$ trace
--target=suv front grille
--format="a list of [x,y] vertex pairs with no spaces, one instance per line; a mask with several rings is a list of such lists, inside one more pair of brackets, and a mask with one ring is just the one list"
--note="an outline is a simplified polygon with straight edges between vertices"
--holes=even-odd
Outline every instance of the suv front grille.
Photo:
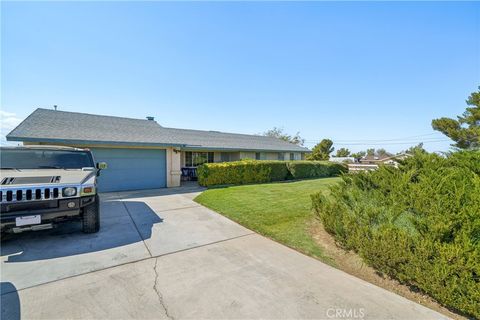
[[4,190],[0,191],[0,203],[13,202],[35,201],[44,200],[52,200],[62,198],[61,188],[55,187],[43,187],[39,188],[23,188]]

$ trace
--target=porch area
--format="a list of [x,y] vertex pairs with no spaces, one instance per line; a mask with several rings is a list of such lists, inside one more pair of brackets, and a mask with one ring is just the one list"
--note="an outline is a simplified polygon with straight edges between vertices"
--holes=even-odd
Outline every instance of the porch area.
[[205,163],[216,163],[236,161],[244,159],[263,160],[300,160],[304,159],[303,153],[289,152],[265,152],[243,151],[219,151],[197,150],[182,150],[180,153],[180,160],[181,180],[182,182],[189,181],[197,181],[197,167]]

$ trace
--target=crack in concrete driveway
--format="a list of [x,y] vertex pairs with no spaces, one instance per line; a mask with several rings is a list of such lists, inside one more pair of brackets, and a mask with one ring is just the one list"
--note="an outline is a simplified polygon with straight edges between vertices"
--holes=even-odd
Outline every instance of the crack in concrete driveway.
[[153,289],[158,297],[158,300],[165,313],[165,316],[169,319],[174,320],[174,317],[170,315],[170,314],[163,298],[163,296],[158,287],[158,277],[157,268],[158,258],[155,258],[154,268],[153,268],[155,276],[154,282]]

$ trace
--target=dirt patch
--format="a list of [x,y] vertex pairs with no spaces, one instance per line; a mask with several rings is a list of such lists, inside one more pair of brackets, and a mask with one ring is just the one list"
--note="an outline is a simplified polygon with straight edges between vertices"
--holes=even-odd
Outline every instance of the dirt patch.
[[318,220],[314,220],[309,227],[309,231],[316,242],[324,251],[326,255],[334,261],[335,267],[361,279],[400,295],[406,298],[443,314],[454,319],[469,319],[452,312],[441,305],[430,297],[414,290],[407,286],[402,284],[397,281],[379,273],[364,263],[361,257],[352,251],[346,251],[337,245],[332,235],[325,231],[322,224]]

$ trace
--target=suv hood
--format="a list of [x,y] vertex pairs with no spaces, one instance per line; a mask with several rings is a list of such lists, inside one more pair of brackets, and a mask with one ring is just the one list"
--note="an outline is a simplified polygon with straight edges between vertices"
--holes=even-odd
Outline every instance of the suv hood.
[[93,168],[87,168],[82,170],[80,169],[12,169],[14,170],[6,169],[2,169],[0,175],[1,187],[16,187],[38,185],[47,185],[70,184],[80,184],[87,180],[92,175],[96,174],[96,170]]

